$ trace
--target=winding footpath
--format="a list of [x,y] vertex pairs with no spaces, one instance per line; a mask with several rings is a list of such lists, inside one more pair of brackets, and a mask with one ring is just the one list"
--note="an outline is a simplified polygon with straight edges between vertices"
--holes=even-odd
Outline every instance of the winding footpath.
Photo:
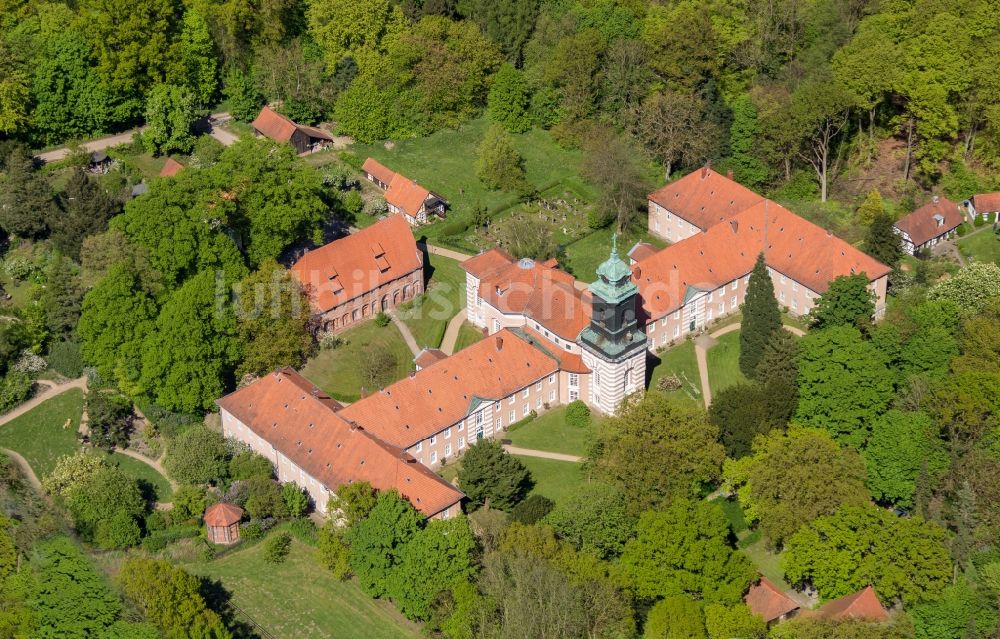
[[453,355],[460,331],[467,318],[467,310],[463,307],[449,322],[439,350],[448,355]]
[[20,405],[8,412],[0,416],[0,425],[5,424],[17,418],[43,403],[49,399],[62,393],[67,390],[74,388],[78,388],[85,392],[87,388],[87,382],[86,377],[82,377],[60,384],[54,384],[46,380],[38,383],[49,387],[47,389],[39,393],[30,400]]
[[[695,352],[705,409],[711,405],[712,396],[708,374],[707,351],[716,344],[716,338],[741,329],[741,323],[735,323],[726,326],[710,334],[703,334],[694,339]],[[804,330],[784,323],[783,328],[795,335],[800,337],[806,334]]]
[[399,331],[403,338],[407,346],[410,350],[414,357],[416,357],[420,351],[413,335],[408,326],[399,318],[394,309],[386,311],[392,322]]

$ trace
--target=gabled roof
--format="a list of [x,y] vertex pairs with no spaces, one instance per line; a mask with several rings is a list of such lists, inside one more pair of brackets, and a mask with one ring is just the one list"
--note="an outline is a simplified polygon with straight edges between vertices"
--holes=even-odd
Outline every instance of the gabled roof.
[[556,359],[559,363],[559,369],[570,373],[587,374],[593,372],[583,362],[582,354],[570,352],[553,344],[551,339],[544,336],[532,328],[526,326],[510,329],[519,335],[523,335],[527,341],[538,349]]
[[894,226],[907,234],[914,245],[918,246],[927,242],[958,227],[962,223],[964,218],[957,205],[944,197],[935,196],[933,200],[897,221]]
[[840,620],[847,619],[852,619],[872,621],[888,621],[888,616],[871,585],[860,591],[828,602],[816,611],[816,615],[823,618]]
[[388,183],[384,196],[387,203],[398,208],[410,215],[415,217],[424,203],[431,195],[429,191],[412,180],[400,174],[396,173]]
[[501,248],[496,247],[467,259],[460,263],[461,268],[480,280],[492,275],[515,262],[514,258]]
[[448,355],[441,350],[436,348],[423,348],[416,356],[414,359],[414,364],[421,369],[425,368],[448,357]]
[[[590,321],[590,305],[584,301],[583,293],[576,288],[574,278],[564,271],[524,258],[487,273],[480,279],[479,296],[496,309],[506,314],[520,314],[531,318],[563,339],[574,341]],[[472,259],[480,259],[489,254],[485,254]]]
[[761,616],[766,622],[770,622],[798,609],[800,606],[777,587],[773,582],[762,576],[759,582],[751,586],[744,598],[746,604],[754,614]]
[[978,213],[984,213],[1000,211],[1000,192],[975,194],[971,199],[973,206]]
[[300,125],[283,115],[275,111],[268,106],[264,106],[258,116],[252,123],[252,127],[262,134],[276,141],[283,142],[290,141],[296,130],[300,130],[309,137],[330,140],[334,139],[330,134],[318,128]]
[[345,237],[306,253],[289,270],[306,289],[314,308],[320,312],[325,312],[347,301],[421,268],[422,258],[408,223],[399,215],[392,215],[387,218]]
[[637,262],[647,258],[656,253],[658,249],[650,243],[640,241],[635,244],[628,252],[627,254],[630,259]]
[[235,505],[227,503],[219,502],[209,507],[205,512],[203,518],[205,524],[212,527],[228,527],[240,521],[244,513],[243,509]]
[[763,197],[738,183],[706,166],[662,187],[649,195],[647,198],[703,230],[729,219],[737,214],[762,201]]
[[[750,273],[759,252],[764,251],[768,266],[820,295],[826,291],[830,282],[838,276],[865,272],[871,282],[888,274],[891,269],[827,231],[809,222],[774,202],[765,200],[725,222],[676,243],[641,261],[632,267],[633,279],[639,287],[644,307],[652,319],[681,308],[689,288],[709,291]],[[767,238],[765,250],[765,219]]]
[[344,418],[362,425],[367,431],[396,446],[406,448],[460,421],[470,413],[470,408],[482,401],[497,401],[559,370],[556,360],[537,349],[510,330],[505,329],[409,376],[344,408],[339,414]]
[[369,157],[365,161],[362,167],[363,172],[371,175],[384,184],[388,185],[396,175],[396,173],[383,165],[373,158]]
[[172,158],[168,157],[163,167],[159,173],[159,177],[172,177],[186,167]]
[[339,415],[340,405],[291,368],[284,368],[261,378],[255,382],[220,399],[216,403],[276,449],[282,455],[332,491],[344,484],[364,480],[380,491],[395,489],[419,511],[430,517],[461,500],[463,494],[418,462],[410,455]]

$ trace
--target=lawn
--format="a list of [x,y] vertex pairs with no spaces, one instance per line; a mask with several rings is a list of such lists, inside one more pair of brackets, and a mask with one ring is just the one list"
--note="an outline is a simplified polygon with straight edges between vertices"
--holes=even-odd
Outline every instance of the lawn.
[[[565,252],[560,261],[564,268],[570,269],[577,279],[589,282],[596,280],[596,268],[609,257],[612,241],[613,228],[607,228],[594,232],[572,243],[565,247]],[[659,248],[666,246],[665,242],[652,236],[643,228],[633,226],[622,236],[618,237],[618,244],[619,255],[623,260],[628,261],[626,254],[637,241],[645,241]]]
[[581,456],[587,456],[597,432],[600,417],[592,415],[591,424],[584,427],[571,426],[565,421],[567,408],[563,406],[548,411],[524,425],[512,431],[508,431],[506,436],[514,446],[531,449]]
[[[657,384],[660,378],[669,375],[676,375],[682,383],[682,389],[671,391],[666,391],[666,395],[685,401],[692,402],[699,406],[703,405],[699,374],[693,341],[685,339],[677,345],[667,350],[660,352],[654,357],[647,360],[647,367],[652,367],[650,378],[649,388],[657,388]],[[659,363],[655,362],[659,357]]]
[[465,273],[456,260],[433,254],[428,257],[429,265],[424,268],[430,274],[425,293],[408,304],[402,306],[397,312],[410,329],[418,346],[436,348],[440,345],[450,319],[465,307]]
[[391,323],[383,327],[378,326],[370,319],[363,324],[339,334],[344,343],[336,348],[322,351],[308,361],[301,371],[303,375],[331,396],[341,401],[354,402],[360,398],[360,390],[364,382],[357,363],[367,357],[372,348],[379,346],[388,350],[395,357],[395,366],[386,377],[388,382],[399,380],[406,376],[413,367],[413,356],[395,325]]
[[319,565],[312,548],[294,539],[291,551],[285,562],[277,565],[266,564],[263,559],[264,544],[260,543],[210,562],[186,566],[190,571],[213,580],[219,580],[232,597],[231,601],[271,635],[285,639],[382,639],[413,638],[418,636],[390,605],[374,600],[362,592],[354,582],[340,582]]
[[781,565],[782,556],[767,550],[763,537],[757,533],[753,533],[745,538],[746,541],[754,540],[751,544],[745,546],[741,545],[742,551],[746,554],[760,574],[766,577],[781,589],[785,591],[790,591],[791,587],[784,579],[784,575]]
[[527,456],[515,456],[527,467],[531,474],[535,484],[530,494],[540,494],[558,503],[572,495],[575,491],[585,480],[584,472],[582,464]]
[[456,352],[474,344],[483,339],[483,334],[481,329],[468,322],[464,322],[460,328],[454,350]]
[[716,394],[725,388],[747,380],[740,370],[739,365],[740,331],[734,331],[716,338],[718,342],[707,351],[707,358],[709,381],[712,392]]
[[985,229],[973,235],[958,240],[958,246],[963,256],[971,261],[986,262],[993,262],[1000,265],[1000,236],[993,233],[991,229]]
[[140,482],[148,487],[157,502],[169,503],[172,497],[172,491],[169,481],[155,469],[147,464],[121,453],[114,453],[109,456],[109,461],[117,466],[128,475]]
[[79,449],[77,434],[84,403],[83,392],[78,389],[71,389],[52,398],[10,422],[0,426],[0,447],[11,449],[21,454],[27,461],[39,478],[46,476],[54,469],[57,460],[62,456],[72,454]]
[[[456,129],[442,130],[426,137],[397,141],[387,149],[383,143],[351,145],[350,152],[359,165],[367,157],[373,157],[391,169],[417,181],[449,201],[452,213],[468,215],[477,204],[495,212],[508,207],[517,202],[515,194],[485,189],[476,175],[478,148],[490,124],[484,117],[464,124]],[[534,129],[525,133],[511,136],[514,146],[522,154],[528,181],[541,191],[564,180],[576,190],[590,190],[579,177],[580,151],[563,149],[556,143],[548,131]],[[425,227],[429,237],[434,234],[433,227]]]

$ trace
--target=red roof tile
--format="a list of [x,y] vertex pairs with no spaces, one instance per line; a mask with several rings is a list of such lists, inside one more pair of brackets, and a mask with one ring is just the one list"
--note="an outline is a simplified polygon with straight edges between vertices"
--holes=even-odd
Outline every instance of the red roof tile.
[[520,329],[515,329],[522,331],[527,337],[529,342],[543,352],[555,358],[559,363],[559,369],[563,371],[581,374],[588,374],[592,372],[583,362],[582,354],[569,352],[553,344],[551,340],[529,327],[525,327]]
[[289,269],[306,289],[315,308],[320,312],[324,312],[393,280],[403,277],[422,267],[423,259],[407,222],[399,215],[392,215],[386,219],[307,253]]
[[744,598],[746,604],[752,612],[762,617],[767,622],[773,621],[799,608],[799,604],[783,593],[773,582],[762,576],[759,582],[751,586]]
[[172,177],[186,167],[172,158],[168,157],[163,167],[159,173],[159,177]]
[[362,169],[364,172],[371,175],[379,181],[387,185],[392,181],[396,174],[395,172],[389,169],[374,159],[370,157],[365,160]]
[[976,194],[971,199],[975,209],[979,214],[1000,211],[1000,192],[994,192],[992,193]]
[[628,252],[628,257],[637,262],[647,258],[654,254],[659,250],[651,244],[644,242],[637,242]]
[[763,197],[708,167],[704,167],[668,184],[649,195],[648,199],[656,203],[676,215],[704,230],[730,218],[763,200]]
[[472,345],[343,409],[338,415],[364,426],[367,431],[396,446],[406,448],[462,420],[482,401],[497,401],[558,370],[557,362],[509,330],[502,330],[489,338]]
[[682,307],[688,288],[709,291],[745,275],[751,271],[757,256],[764,248],[765,210],[767,226],[766,262],[770,267],[819,294],[826,291],[830,281],[839,276],[865,272],[871,281],[888,274],[891,269],[827,231],[807,221],[774,202],[763,201],[728,221],[667,247],[633,266],[633,279],[639,287],[644,307],[652,319]]
[[935,199],[902,218],[895,223],[896,227],[907,234],[914,245],[919,246],[931,240],[956,228],[963,222],[964,218],[957,205],[944,197],[935,197]]
[[888,621],[888,615],[879,600],[872,586],[868,586],[863,590],[829,602],[819,608],[816,612],[816,616],[829,619],[852,619],[872,621]]
[[309,137],[329,140],[333,140],[332,134],[317,128],[298,124],[289,118],[275,111],[268,106],[264,106],[258,116],[251,124],[253,128],[263,135],[279,142],[289,142],[296,130],[300,130]]
[[515,262],[514,258],[501,248],[497,247],[470,258],[460,263],[460,267],[478,279],[482,279],[495,273]]
[[505,314],[520,314],[531,318],[563,339],[575,340],[590,321],[590,305],[585,303],[582,292],[576,289],[574,277],[565,272],[528,259],[522,259],[489,273],[480,279],[479,296],[492,306]]
[[293,369],[286,368],[265,376],[217,401],[220,408],[230,413],[292,462],[332,491],[343,484],[365,480],[378,490],[396,489],[419,511],[430,517],[461,501],[462,493],[415,460],[412,456],[346,419],[336,412],[340,406]]
[[205,524],[212,527],[228,527],[240,521],[244,513],[243,509],[235,505],[227,503],[220,502],[209,507],[205,512],[203,518]]
[[412,180],[400,174],[396,173],[388,184],[384,196],[387,203],[405,212],[411,216],[415,217],[430,195],[429,191]]
[[414,359],[415,365],[421,369],[431,365],[448,357],[448,355],[439,349],[433,348],[423,348]]

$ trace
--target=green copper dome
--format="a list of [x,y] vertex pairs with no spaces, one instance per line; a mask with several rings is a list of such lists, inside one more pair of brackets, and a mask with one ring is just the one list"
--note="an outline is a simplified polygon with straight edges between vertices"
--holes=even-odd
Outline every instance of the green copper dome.
[[617,250],[617,234],[612,237],[612,246],[610,257],[597,268],[598,280],[590,285],[590,290],[604,300],[613,302],[622,300],[636,292],[638,288],[631,281],[631,269],[619,256]]

